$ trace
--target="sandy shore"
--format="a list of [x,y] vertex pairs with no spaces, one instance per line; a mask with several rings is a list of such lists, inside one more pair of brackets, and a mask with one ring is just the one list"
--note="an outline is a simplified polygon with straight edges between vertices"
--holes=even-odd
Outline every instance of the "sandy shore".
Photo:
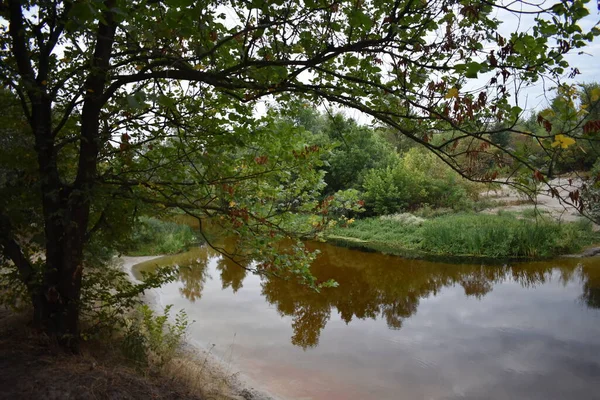
[[[482,197],[497,201],[502,205],[482,211],[482,213],[495,214],[499,211],[513,211],[520,212],[531,209],[537,208],[538,211],[543,212],[558,221],[573,222],[583,218],[577,208],[564,202],[558,196],[553,196],[546,190],[542,190],[535,199],[534,203],[521,203],[529,199],[512,187],[504,185],[501,189],[482,193]],[[556,188],[561,198],[567,198],[570,191],[582,190],[583,182],[579,179],[557,178],[549,182]],[[600,230],[600,226],[594,223],[592,228],[596,231]]]
[[[213,354],[196,340],[188,338],[183,345],[185,357],[180,362],[183,368],[189,369],[196,374],[200,373],[205,381],[201,390],[210,392],[211,398],[227,400],[284,400],[269,393],[242,373],[231,371],[231,365],[226,365],[224,361]],[[141,256],[135,257],[121,256],[123,271],[127,273],[134,282],[139,281],[133,273],[133,267],[137,264],[159,258],[162,256]],[[166,305],[162,301],[159,290],[148,290],[144,296],[144,301],[156,311],[162,311]]]

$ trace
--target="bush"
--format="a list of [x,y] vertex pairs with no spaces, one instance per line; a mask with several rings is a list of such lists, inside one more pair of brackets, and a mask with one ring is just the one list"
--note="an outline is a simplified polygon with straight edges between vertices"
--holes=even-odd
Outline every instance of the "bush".
[[434,155],[414,147],[401,157],[395,165],[384,168],[370,170],[366,175],[363,183],[365,206],[371,213],[376,215],[391,214],[414,209],[426,204],[436,208],[441,207],[449,207],[454,210],[463,211],[471,208],[481,189],[479,185],[474,184],[464,179]]
[[127,253],[131,255],[147,255],[174,254],[183,251],[197,240],[192,229],[189,226],[161,220],[154,218],[140,217],[136,222],[133,228],[132,238],[127,250]]
[[169,323],[169,315],[172,305],[165,307],[163,315],[155,315],[148,305],[142,305],[136,311],[133,317],[128,320],[125,335],[122,342],[122,348],[125,355],[141,367],[162,367],[172,359],[181,345],[190,324],[184,310],[180,310],[176,315],[174,323]]
[[128,273],[124,271],[117,259],[113,259],[108,262],[88,265],[83,270],[80,307],[83,326],[83,338],[88,339],[103,335],[110,336],[127,325],[128,315],[143,303],[142,295],[147,290],[159,287],[168,282],[175,280],[177,276],[177,269],[173,267],[158,267],[151,273],[144,273],[143,282],[139,283],[132,282]]

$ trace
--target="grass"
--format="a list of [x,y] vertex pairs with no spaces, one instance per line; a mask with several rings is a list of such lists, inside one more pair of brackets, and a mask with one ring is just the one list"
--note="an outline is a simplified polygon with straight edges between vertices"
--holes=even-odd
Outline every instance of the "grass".
[[600,241],[600,234],[593,232],[591,224],[587,221],[568,223],[560,223],[537,215],[538,219],[528,219],[524,214],[521,219],[511,214],[491,215],[463,213],[459,214],[444,215],[416,223],[407,223],[399,219],[378,217],[359,220],[347,228],[338,227],[328,232],[325,238],[329,241],[338,244],[400,255],[427,256],[473,257],[505,259],[536,258],[543,258],[578,252],[584,247]]
[[46,399],[50,398],[95,399],[130,399],[134,400],[161,399],[203,400],[207,399],[224,400],[238,399],[241,388],[237,387],[234,376],[216,364],[209,353],[205,354],[194,353],[192,349],[186,348],[185,353],[175,357],[158,370],[140,370],[124,357],[115,338],[109,338],[82,342],[79,354],[68,354],[42,334],[36,332],[28,326],[29,317],[23,314],[17,314],[0,306],[0,386],[2,390],[0,398],[13,399]]
[[185,250],[198,240],[190,226],[173,222],[160,220],[155,218],[141,217],[134,226],[132,238],[127,250],[127,254],[131,256],[171,254],[175,254]]

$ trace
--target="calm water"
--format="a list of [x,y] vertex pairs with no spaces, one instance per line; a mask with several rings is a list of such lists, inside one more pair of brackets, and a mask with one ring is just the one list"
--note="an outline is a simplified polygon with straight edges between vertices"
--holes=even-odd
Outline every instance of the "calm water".
[[[322,252],[312,268],[318,279],[335,278],[341,286],[318,294],[292,283],[255,276],[204,248],[157,261],[162,264],[176,263],[182,266],[179,280],[162,288],[162,303],[185,309],[193,321],[190,336],[222,358],[234,372],[240,371],[274,394],[295,399],[600,399],[600,259],[563,259],[505,267],[446,264],[410,260],[319,244],[310,244]],[[152,268],[155,261],[138,268]]]

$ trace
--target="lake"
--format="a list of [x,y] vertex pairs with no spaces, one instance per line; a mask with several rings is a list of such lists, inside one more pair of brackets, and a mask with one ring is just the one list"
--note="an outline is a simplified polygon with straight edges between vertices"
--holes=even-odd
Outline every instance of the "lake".
[[293,399],[600,399],[600,258],[578,259],[572,258],[499,266],[445,264],[364,252],[318,243],[308,243],[309,247],[321,251],[313,266],[313,273],[321,280],[334,278],[341,286],[317,293],[292,282],[255,275],[204,247],[136,266],[136,270],[152,269],[154,265],[177,264],[181,266],[179,280],[160,288],[162,305],[173,304],[175,309],[184,308],[194,323],[190,329],[189,337],[218,356],[235,372],[241,372],[275,395]]

